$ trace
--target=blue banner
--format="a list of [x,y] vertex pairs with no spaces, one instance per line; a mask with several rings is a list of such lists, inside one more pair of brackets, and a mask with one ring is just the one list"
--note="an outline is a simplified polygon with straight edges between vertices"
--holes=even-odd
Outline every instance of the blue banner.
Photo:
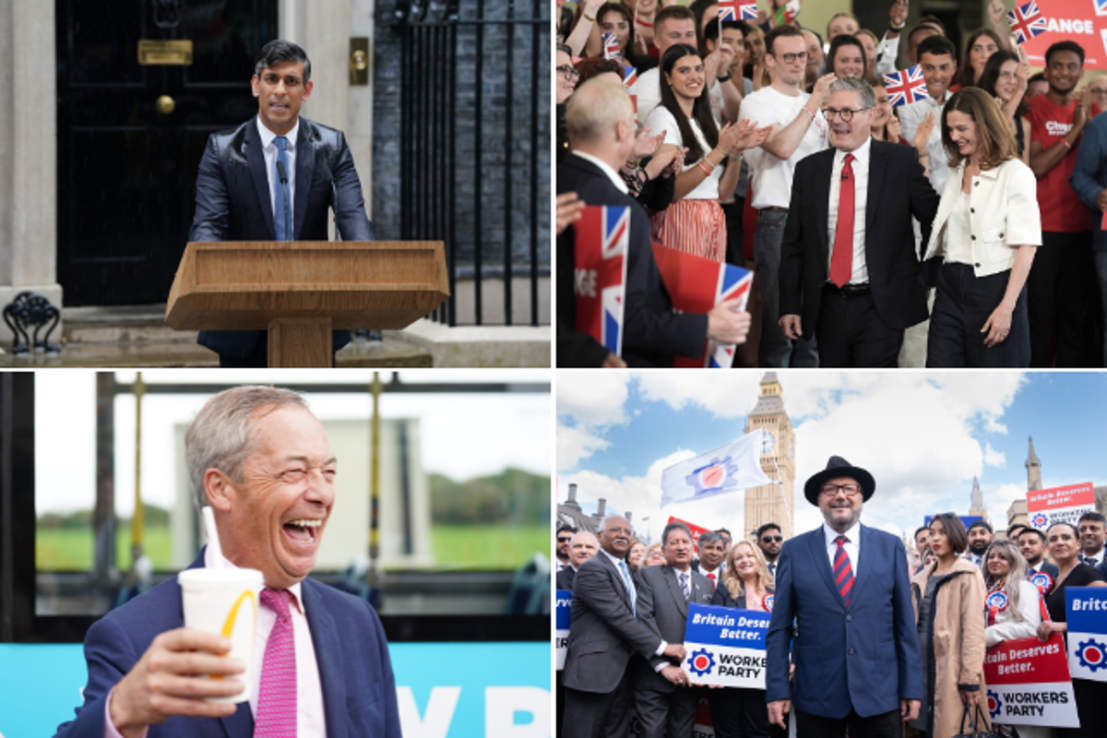
[[688,655],[682,665],[689,674],[691,683],[696,684],[765,689],[765,638],[771,615],[765,612],[694,604],[689,604],[684,645]]
[[571,607],[572,595],[571,591],[556,590],[555,625],[555,643],[556,669],[559,671],[563,670],[567,649],[567,645],[571,620]]
[[1066,602],[1067,636],[1069,670],[1072,678],[1107,682],[1107,589],[1088,587],[1065,587]]
[[[389,645],[395,676],[401,725],[404,735],[439,735],[449,738],[549,735],[551,708],[550,649],[547,642],[522,642],[514,643],[395,643]],[[74,718],[74,708],[82,703],[81,690],[88,677],[81,643],[38,645],[0,643],[0,735],[4,738],[39,738],[53,735],[59,724]]]

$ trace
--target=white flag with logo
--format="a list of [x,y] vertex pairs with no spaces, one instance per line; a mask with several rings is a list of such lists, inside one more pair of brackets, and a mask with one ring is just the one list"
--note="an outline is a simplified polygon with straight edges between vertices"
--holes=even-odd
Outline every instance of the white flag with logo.
[[662,507],[672,503],[697,500],[773,483],[762,471],[759,458],[762,445],[762,430],[758,429],[737,440],[667,468],[663,472],[661,484],[663,492],[661,503]]

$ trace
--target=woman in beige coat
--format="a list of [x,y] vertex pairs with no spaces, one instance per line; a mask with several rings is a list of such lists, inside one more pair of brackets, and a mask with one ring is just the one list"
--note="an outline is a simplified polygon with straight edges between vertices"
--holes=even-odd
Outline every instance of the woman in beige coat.
[[[923,660],[926,695],[918,719],[911,725],[934,738],[950,738],[960,732],[964,706],[974,713],[986,693],[983,672],[985,649],[985,623],[984,619],[985,585],[980,569],[960,556],[967,546],[967,533],[961,520],[953,513],[937,515],[930,523],[931,545],[935,558],[912,579],[913,597]],[[978,726],[977,730],[986,730],[986,726]],[[986,720],[986,709],[980,708]]]

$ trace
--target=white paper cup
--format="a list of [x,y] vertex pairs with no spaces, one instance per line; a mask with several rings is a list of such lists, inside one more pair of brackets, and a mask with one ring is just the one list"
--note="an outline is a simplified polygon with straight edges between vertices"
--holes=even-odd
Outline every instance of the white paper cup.
[[178,577],[182,592],[185,626],[229,637],[233,645],[227,656],[241,660],[247,669],[235,678],[243,680],[244,688],[241,693],[228,697],[208,698],[207,701],[217,703],[238,703],[249,699],[252,679],[254,640],[260,592],[263,586],[263,574],[259,570],[230,568],[202,568],[182,571]]

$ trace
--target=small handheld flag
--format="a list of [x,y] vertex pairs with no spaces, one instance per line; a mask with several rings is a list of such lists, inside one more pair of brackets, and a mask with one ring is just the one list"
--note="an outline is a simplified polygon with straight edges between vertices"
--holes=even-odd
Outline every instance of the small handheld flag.
[[635,67],[623,67],[624,74],[623,83],[624,87],[630,98],[634,112],[637,114],[638,110],[637,101],[637,71]]
[[1022,44],[1047,30],[1047,22],[1040,12],[1036,0],[1030,2],[1007,13],[1007,20],[1018,44]]
[[784,6],[777,8],[776,15],[778,25],[779,24],[789,23],[795,20],[800,11],[800,4],[799,0],[789,0]]
[[738,6],[739,16],[739,20],[756,20],[758,15],[757,6],[756,2],[749,4],[742,4]]
[[585,206],[580,219],[575,224],[574,259],[575,263],[574,290],[576,301],[576,331],[590,335],[610,351],[620,355],[623,334],[626,274],[631,212],[629,206]]
[[612,33],[604,33],[602,37],[603,42],[604,54],[604,59],[615,59],[620,58],[620,50],[618,40],[616,34]]
[[926,99],[928,92],[920,65],[916,65],[904,70],[884,75],[885,86],[892,106],[896,107]]

